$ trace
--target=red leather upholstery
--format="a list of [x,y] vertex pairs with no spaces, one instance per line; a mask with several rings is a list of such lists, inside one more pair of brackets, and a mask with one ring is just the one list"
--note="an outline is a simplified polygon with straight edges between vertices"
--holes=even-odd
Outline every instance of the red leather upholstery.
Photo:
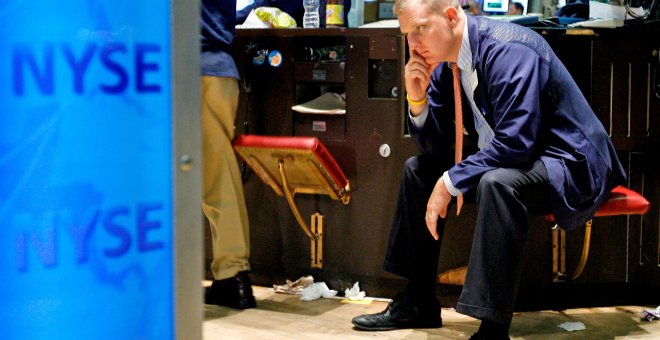
[[[641,195],[635,191],[622,186],[617,186],[611,191],[611,195],[603,204],[595,214],[595,217],[624,215],[631,214],[637,214],[642,215],[647,213],[650,207],[650,203]],[[554,221],[554,215],[549,215],[545,217],[550,221]]]
[[308,150],[314,153],[319,160],[330,175],[339,188],[344,188],[349,183],[342,170],[329,152],[321,142],[315,137],[270,136],[254,135],[239,135],[234,140],[232,144],[235,146],[244,146],[268,148],[273,150],[280,149],[291,149]]
[[611,216],[629,214],[643,214],[647,213],[650,207],[650,203],[643,196],[636,192],[622,186],[618,186],[613,189],[609,198],[604,203],[596,213],[595,216]]

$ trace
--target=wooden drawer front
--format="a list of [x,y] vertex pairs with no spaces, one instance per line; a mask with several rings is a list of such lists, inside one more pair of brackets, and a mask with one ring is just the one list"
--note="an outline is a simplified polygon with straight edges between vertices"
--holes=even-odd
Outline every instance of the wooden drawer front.
[[306,114],[294,113],[294,136],[315,136],[322,140],[341,141],[345,140],[346,130],[345,115],[334,115]]
[[294,68],[294,77],[295,81],[312,82],[320,82],[343,83],[345,79],[345,62],[296,62]]

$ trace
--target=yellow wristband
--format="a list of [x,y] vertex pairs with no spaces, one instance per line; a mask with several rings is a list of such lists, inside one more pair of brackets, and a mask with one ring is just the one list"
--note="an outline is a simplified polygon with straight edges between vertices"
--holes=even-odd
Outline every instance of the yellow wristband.
[[411,105],[413,106],[425,104],[427,101],[428,100],[426,94],[422,100],[416,101],[412,100],[408,95],[409,94],[406,94],[406,98],[410,106]]

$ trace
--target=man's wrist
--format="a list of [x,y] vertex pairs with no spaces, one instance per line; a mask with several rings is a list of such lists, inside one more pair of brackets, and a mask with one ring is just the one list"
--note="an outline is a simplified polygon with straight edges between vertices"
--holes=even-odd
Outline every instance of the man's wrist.
[[418,107],[408,107],[409,115],[413,123],[416,128],[421,129],[424,125],[428,115],[428,106],[423,106],[419,112],[415,112],[414,109],[418,109]]
[[453,184],[448,174],[448,171],[445,171],[442,176],[441,178],[446,187],[448,192],[453,196],[458,196],[459,193],[460,195],[460,192]]
[[425,94],[423,98],[419,100],[412,100],[408,94],[406,94],[406,98],[409,105],[410,106],[421,106],[426,104],[428,100],[428,96]]

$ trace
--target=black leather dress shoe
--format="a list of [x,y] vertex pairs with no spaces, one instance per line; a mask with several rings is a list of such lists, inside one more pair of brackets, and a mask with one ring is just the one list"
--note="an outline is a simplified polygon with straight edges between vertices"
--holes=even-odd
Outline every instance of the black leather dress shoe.
[[422,308],[415,305],[412,300],[403,294],[398,294],[383,312],[358,316],[353,318],[352,322],[355,327],[360,330],[373,331],[383,331],[407,328],[438,328],[442,327],[442,320],[440,316],[440,307]]
[[221,280],[214,280],[211,286],[206,288],[205,295],[205,303],[210,304],[226,306],[237,309],[246,309],[256,307],[256,302],[253,295],[251,279],[250,278],[247,271],[242,271],[233,277]]

